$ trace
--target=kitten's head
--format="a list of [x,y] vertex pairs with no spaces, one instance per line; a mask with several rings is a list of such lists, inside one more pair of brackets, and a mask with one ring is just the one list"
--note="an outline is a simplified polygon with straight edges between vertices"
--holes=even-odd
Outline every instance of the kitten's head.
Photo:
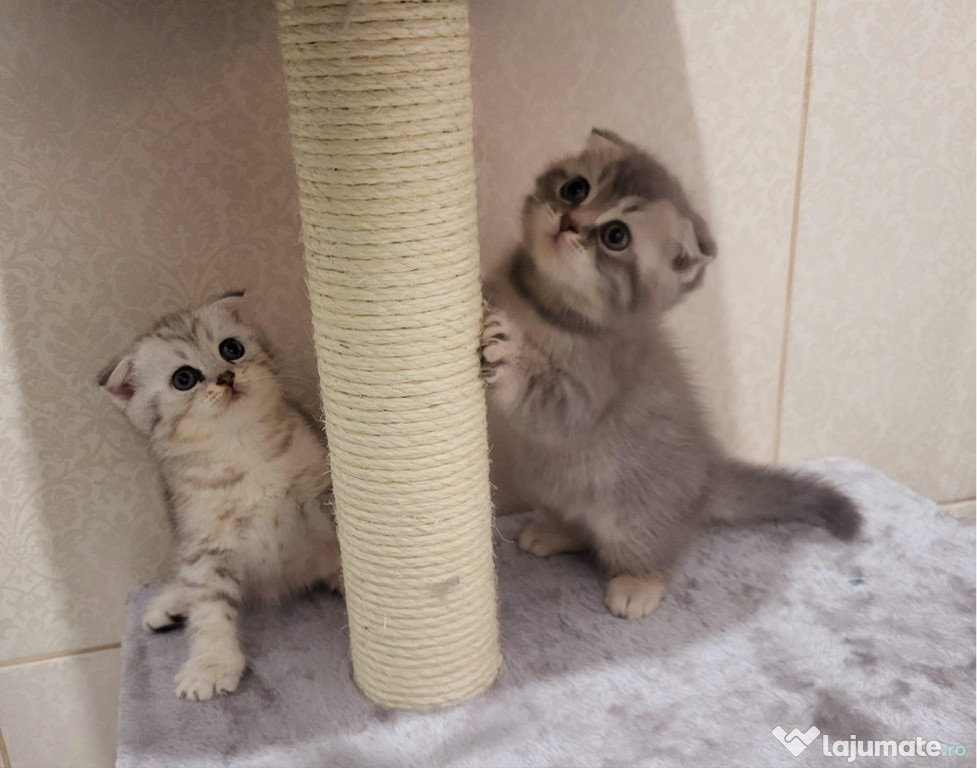
[[158,428],[162,439],[198,438],[259,416],[275,405],[281,396],[273,354],[260,332],[242,321],[236,306],[244,292],[234,292],[226,295],[200,308],[173,313],[162,318],[149,332],[138,338],[126,352],[102,371],[97,382],[140,433],[154,436]]
[[679,183],[651,156],[611,132],[594,129],[581,153],[554,164],[537,179],[534,191],[526,200],[523,217],[525,251],[533,267],[535,290],[544,292],[547,303],[555,310],[568,309],[599,325],[650,305],[664,312],[701,283],[706,265],[716,256],[715,244],[704,220],[692,209]]

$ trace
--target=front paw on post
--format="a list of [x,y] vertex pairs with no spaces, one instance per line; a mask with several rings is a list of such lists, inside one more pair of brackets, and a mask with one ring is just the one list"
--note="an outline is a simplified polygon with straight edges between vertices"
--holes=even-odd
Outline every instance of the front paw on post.
[[482,379],[489,384],[493,384],[503,375],[507,367],[511,365],[518,350],[519,338],[519,331],[505,315],[500,312],[491,311],[486,314],[482,331],[480,352]]

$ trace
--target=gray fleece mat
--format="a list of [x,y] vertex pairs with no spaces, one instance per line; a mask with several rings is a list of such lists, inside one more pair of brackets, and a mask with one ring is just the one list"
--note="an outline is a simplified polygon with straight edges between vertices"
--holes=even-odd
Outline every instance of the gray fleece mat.
[[[565,556],[542,560],[520,552],[513,541],[524,519],[500,519],[497,545],[504,666],[496,686],[475,701],[432,713],[393,712],[368,703],[351,681],[346,620],[341,600],[329,593],[315,594],[279,608],[254,610],[243,621],[243,639],[252,667],[235,695],[206,703],[184,702],[175,697],[173,678],[186,653],[184,634],[145,635],[138,620],[152,589],[139,590],[130,600],[119,721],[118,765],[127,768],[154,766],[322,766],[382,768],[386,766],[841,766],[847,758],[823,756],[823,739],[840,751],[836,740],[934,740],[967,748],[966,757],[857,757],[856,765],[903,766],[974,765],[975,671],[974,528],[941,513],[935,505],[872,470],[850,460],[828,460],[807,465],[856,497],[868,522],[861,541],[846,546],[817,529],[777,525],[716,529],[699,541],[657,612],[635,624],[611,617],[604,608],[601,579],[586,558]],[[795,752],[803,747],[802,734],[814,742],[796,757],[771,734],[776,727]]]

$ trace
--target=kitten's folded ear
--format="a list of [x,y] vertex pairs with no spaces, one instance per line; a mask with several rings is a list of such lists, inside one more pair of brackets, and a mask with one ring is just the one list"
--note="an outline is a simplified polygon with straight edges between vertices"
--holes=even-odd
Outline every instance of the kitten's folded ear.
[[597,128],[593,128],[585,144],[585,150],[613,154],[620,154],[631,149],[631,145],[617,134],[609,130]]
[[124,411],[129,401],[135,393],[135,387],[133,373],[134,366],[131,353],[114,360],[101,371],[97,380],[100,387],[105,390],[115,406]]
[[[689,292],[700,286],[703,280],[705,268],[715,257],[715,244],[704,222],[698,214],[692,213],[692,218],[681,216],[675,211],[672,230],[673,238],[678,247],[677,252],[671,259],[671,267],[678,279],[679,285],[683,292]],[[703,244],[703,234],[707,240]]]
[[245,296],[245,290],[233,290],[225,293],[212,299],[207,305],[212,305],[221,306],[227,309],[232,315],[236,321],[241,322],[242,320],[239,306],[240,302]]
[[717,248],[715,240],[707,223],[696,211],[690,211],[689,216],[692,223],[699,250],[710,260],[714,259],[717,255]]

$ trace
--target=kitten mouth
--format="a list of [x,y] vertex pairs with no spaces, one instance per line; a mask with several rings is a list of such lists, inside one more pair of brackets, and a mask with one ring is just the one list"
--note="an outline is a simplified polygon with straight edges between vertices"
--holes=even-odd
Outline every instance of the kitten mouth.
[[563,214],[560,218],[558,228],[551,234],[551,239],[554,246],[558,246],[562,237],[566,232],[575,235],[579,235],[579,227],[569,214]]
[[226,403],[230,404],[240,399],[244,394],[244,390],[238,387],[227,387],[224,391],[224,398]]

